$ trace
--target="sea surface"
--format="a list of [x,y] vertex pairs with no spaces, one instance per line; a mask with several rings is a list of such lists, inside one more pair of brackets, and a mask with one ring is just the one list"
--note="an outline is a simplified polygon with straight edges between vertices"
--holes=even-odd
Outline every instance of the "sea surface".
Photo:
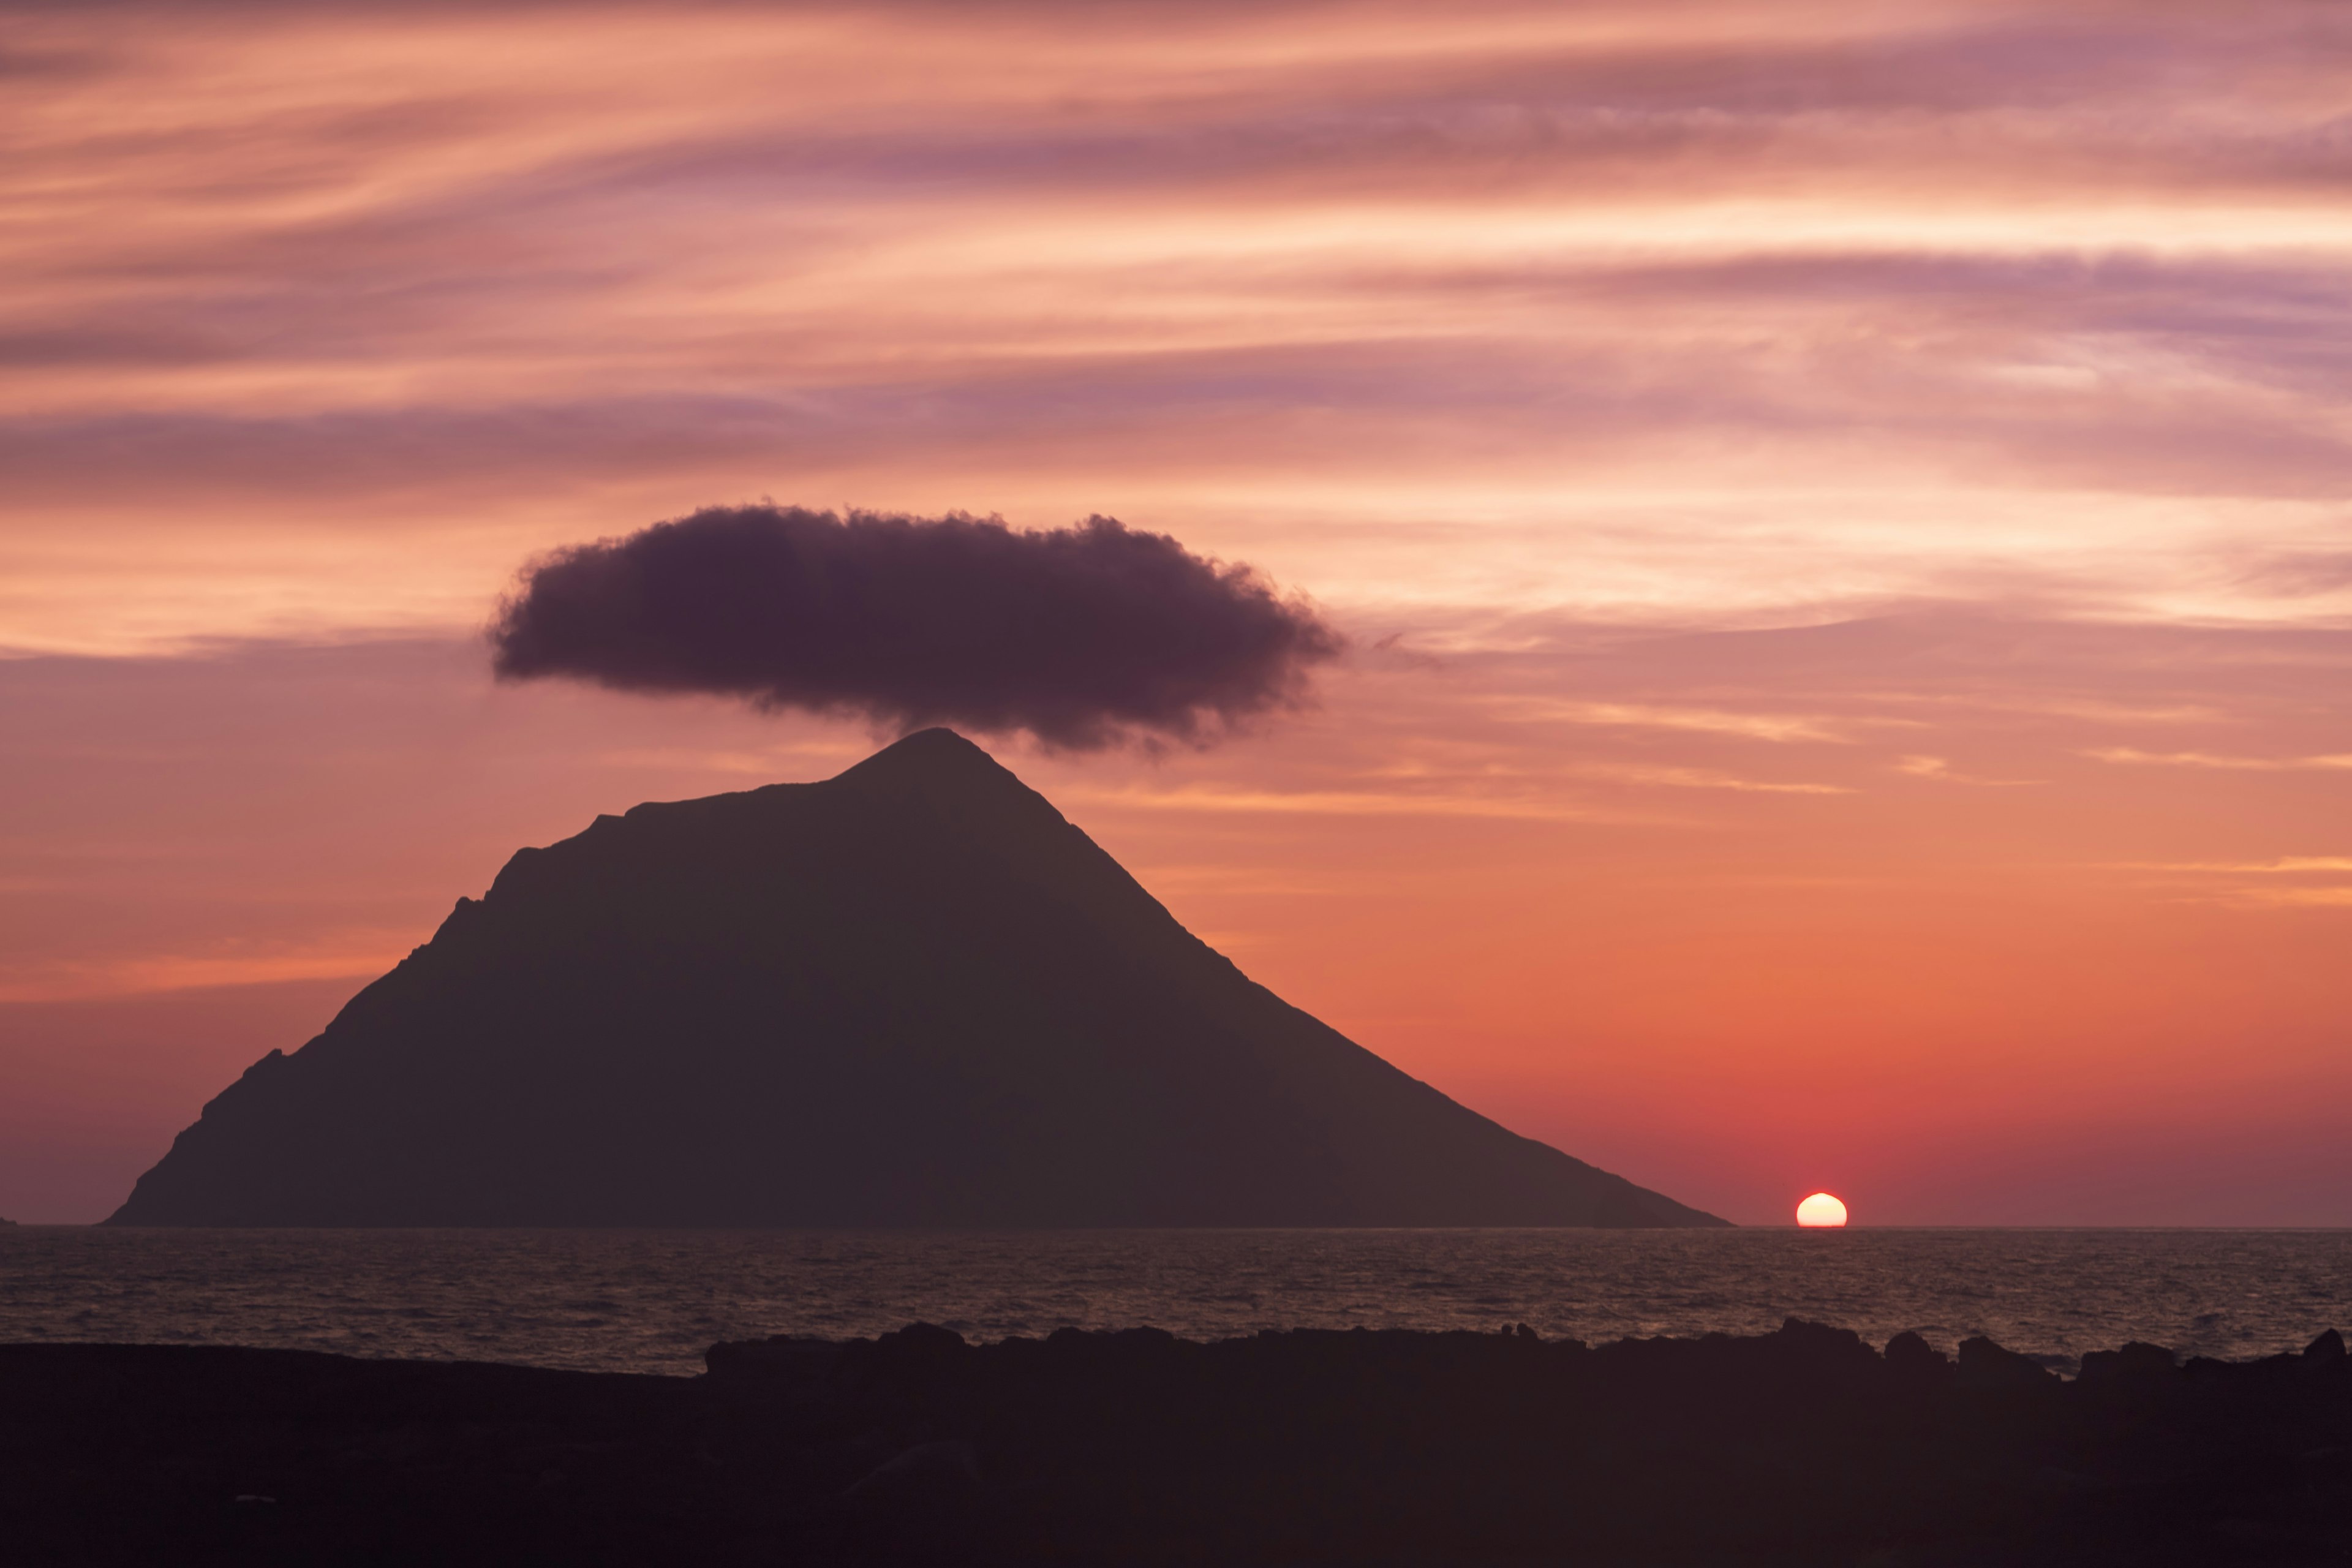
[[691,1374],[712,1342],[787,1333],[838,1338],[875,1334],[924,1320],[985,1342],[1076,1327],[1157,1326],[1191,1338],[1220,1338],[1298,1326],[1495,1330],[1522,1321],[1543,1335],[1601,1342],[1622,1337],[1769,1331],[1791,1315],[1852,1328],[1874,1343],[1912,1329],[1945,1348],[1979,1332],[2070,1372],[2084,1352],[2143,1339],[2189,1353],[2240,1360],[2302,1346],[2326,1327],[2352,1330],[2352,1231],[2146,1230],[1286,1230],[971,1233],[471,1230],[140,1230],[28,1226],[0,1230],[0,1340],[215,1343],[309,1348],[365,1356],[486,1360],[576,1368]]

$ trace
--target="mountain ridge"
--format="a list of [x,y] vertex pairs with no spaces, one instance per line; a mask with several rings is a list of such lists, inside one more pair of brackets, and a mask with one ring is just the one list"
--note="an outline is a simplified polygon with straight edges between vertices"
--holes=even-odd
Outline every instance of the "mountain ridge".
[[208,1225],[1718,1225],[1725,1223],[1499,1127],[1282,1001],[1193,934],[1053,805],[961,735],[935,729],[908,736],[830,779],[634,807],[551,846],[517,850],[480,900],[461,899],[436,932],[292,1056],[272,1051],[210,1102],[107,1223]]

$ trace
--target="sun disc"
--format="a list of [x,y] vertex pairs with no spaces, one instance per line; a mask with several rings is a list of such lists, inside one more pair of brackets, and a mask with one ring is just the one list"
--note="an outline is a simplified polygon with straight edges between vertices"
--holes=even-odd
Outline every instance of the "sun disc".
[[1797,1207],[1796,1216],[1799,1226],[1804,1227],[1843,1227],[1848,1223],[1847,1206],[1838,1198],[1827,1193],[1814,1193],[1802,1200]]

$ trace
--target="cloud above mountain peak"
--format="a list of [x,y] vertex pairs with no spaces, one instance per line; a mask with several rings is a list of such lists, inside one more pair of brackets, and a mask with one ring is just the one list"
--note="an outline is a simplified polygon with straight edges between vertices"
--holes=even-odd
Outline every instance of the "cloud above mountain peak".
[[560,550],[528,565],[490,627],[496,673],[508,680],[562,676],[637,692],[697,692],[740,697],[764,708],[863,714],[887,726],[956,725],[985,731],[1025,731],[1053,748],[1087,750],[1139,740],[1203,743],[1304,700],[1312,667],[1337,655],[1343,640],[1307,604],[1283,594],[1253,569],[1193,554],[1170,535],[1141,531],[1100,515],[1064,529],[1020,532],[993,519],[832,512],[767,505],[705,509],[623,537]]

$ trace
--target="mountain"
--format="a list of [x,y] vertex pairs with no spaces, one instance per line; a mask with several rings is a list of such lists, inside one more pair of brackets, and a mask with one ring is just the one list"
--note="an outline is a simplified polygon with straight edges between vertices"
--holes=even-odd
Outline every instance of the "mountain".
[[206,1106],[108,1223],[194,1226],[1709,1226],[1721,1222],[1502,1128],[1407,1076],[1255,983],[1185,930],[1104,851],[978,747],[945,729],[912,734],[832,780],[636,807],[551,847],[517,852],[482,900],[462,899],[431,940],[356,996],[320,1036],[289,1057],[273,1050]]

